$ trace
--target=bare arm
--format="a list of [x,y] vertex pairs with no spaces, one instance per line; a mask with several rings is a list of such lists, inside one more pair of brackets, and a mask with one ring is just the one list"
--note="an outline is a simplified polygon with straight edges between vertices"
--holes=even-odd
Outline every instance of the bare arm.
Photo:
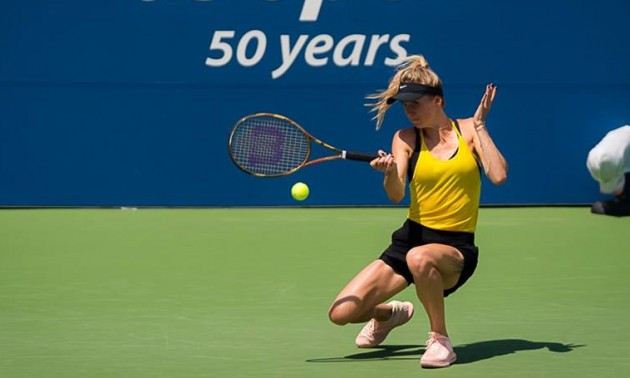
[[485,125],[485,120],[494,100],[496,93],[496,85],[488,84],[479,106],[473,118],[473,139],[475,151],[480,158],[486,175],[491,182],[496,185],[502,184],[506,181],[508,168],[507,162],[494,143]]
[[394,136],[392,143],[392,150],[393,154],[388,154],[380,149],[378,153],[379,157],[370,163],[373,168],[384,173],[383,185],[389,199],[394,203],[398,203],[404,198],[405,192],[406,181],[405,177],[408,164],[409,154],[409,146],[402,140],[400,135],[401,131],[398,131]]

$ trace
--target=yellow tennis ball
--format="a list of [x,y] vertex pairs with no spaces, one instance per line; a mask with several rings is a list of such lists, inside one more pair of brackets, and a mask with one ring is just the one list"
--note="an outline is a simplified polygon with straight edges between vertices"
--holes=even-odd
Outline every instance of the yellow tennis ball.
[[298,182],[293,185],[291,189],[291,193],[293,198],[298,201],[302,201],[306,199],[308,197],[309,193],[309,187],[305,184],[301,182]]

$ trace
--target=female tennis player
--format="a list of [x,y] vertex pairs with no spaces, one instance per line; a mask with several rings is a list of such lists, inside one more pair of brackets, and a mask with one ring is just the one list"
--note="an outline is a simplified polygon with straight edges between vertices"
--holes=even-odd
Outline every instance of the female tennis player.
[[404,198],[407,177],[410,188],[410,205],[407,218],[402,227],[393,233],[391,243],[378,259],[366,266],[342,289],[329,310],[329,317],[333,323],[340,325],[368,322],[356,338],[357,347],[372,347],[381,344],[392,329],[407,322],[413,314],[413,303],[396,301],[384,302],[413,283],[418,297],[428,315],[430,330],[425,352],[420,361],[421,367],[448,367],[457,360],[446,328],[444,298],[458,289],[471,277],[477,265],[478,253],[474,240],[479,204],[481,180],[480,174],[481,168],[492,183],[498,185],[504,183],[508,174],[506,161],[493,142],[485,123],[496,93],[496,86],[489,84],[473,117],[465,119],[452,119],[444,111],[445,102],[440,79],[420,54],[407,58],[390,81],[387,89],[368,98],[377,101],[372,105],[378,129],[382,125],[386,111],[397,101],[401,103],[412,127],[397,131],[393,137],[391,154],[379,150],[379,157],[370,163],[373,168],[384,173],[383,186],[390,200],[396,204]]

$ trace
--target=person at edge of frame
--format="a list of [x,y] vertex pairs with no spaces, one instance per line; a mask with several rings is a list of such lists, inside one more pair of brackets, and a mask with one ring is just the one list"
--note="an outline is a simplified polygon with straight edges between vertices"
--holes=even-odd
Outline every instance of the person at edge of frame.
[[588,170],[593,178],[599,183],[600,191],[603,194],[612,194],[615,198],[606,200],[597,201],[592,204],[591,209],[591,213],[618,216],[630,216],[630,125],[625,125],[607,133],[589,152],[586,164]]

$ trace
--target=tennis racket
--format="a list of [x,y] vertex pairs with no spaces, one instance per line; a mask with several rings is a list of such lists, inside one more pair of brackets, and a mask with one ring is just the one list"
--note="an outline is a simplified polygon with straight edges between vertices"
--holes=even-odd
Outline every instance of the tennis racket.
[[[229,155],[237,167],[247,173],[259,177],[277,177],[289,175],[306,166],[317,164],[326,161],[341,159],[369,162],[379,156],[374,154],[367,154],[342,150],[325,143],[311,135],[302,127],[294,121],[281,115],[269,113],[258,113],[244,117],[237,122],[230,133],[228,144]],[[310,160],[312,142],[331,150],[335,154]]]

